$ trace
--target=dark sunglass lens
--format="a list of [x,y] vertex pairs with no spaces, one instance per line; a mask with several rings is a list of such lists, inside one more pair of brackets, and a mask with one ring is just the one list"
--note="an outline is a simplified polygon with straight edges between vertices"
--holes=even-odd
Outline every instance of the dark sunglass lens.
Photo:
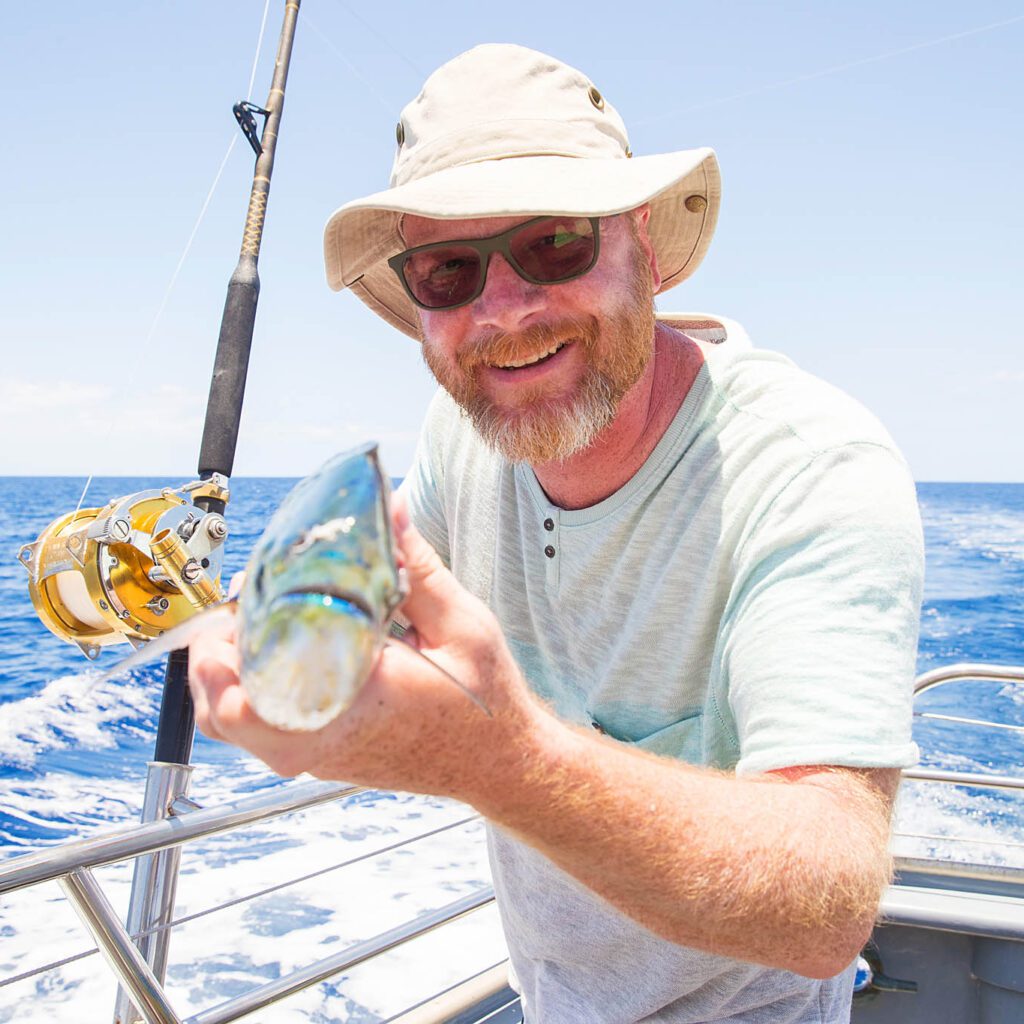
[[586,218],[565,217],[549,219],[526,225],[510,239],[510,248],[512,255],[524,272],[535,280],[551,283],[568,280],[584,273],[593,266],[596,250],[596,241],[591,221]]
[[448,308],[468,301],[474,295],[479,283],[481,270],[480,255],[473,248],[458,246],[446,246],[436,249],[430,249],[409,255],[403,265],[403,274],[410,291],[423,306],[433,309]]

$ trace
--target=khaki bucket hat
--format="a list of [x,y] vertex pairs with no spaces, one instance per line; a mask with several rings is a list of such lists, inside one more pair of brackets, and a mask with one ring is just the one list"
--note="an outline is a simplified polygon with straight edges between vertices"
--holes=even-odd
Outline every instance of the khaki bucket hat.
[[413,338],[421,338],[416,308],[386,261],[407,247],[400,230],[404,213],[439,219],[543,215],[610,216],[650,203],[649,233],[658,258],[663,292],[693,274],[709,246],[720,204],[720,176],[714,152],[707,148],[633,158],[623,120],[586,75],[552,57],[514,44],[487,44],[473,48],[444,65],[428,78],[420,94],[403,109],[396,131],[398,146],[388,189],[345,204],[328,219],[324,240],[327,281],[333,290],[349,288],[378,315]]

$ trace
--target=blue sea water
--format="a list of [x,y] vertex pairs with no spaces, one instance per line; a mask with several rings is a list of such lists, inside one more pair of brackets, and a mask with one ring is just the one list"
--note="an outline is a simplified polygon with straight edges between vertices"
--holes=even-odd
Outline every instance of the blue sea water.
[[[228,835],[186,846],[175,916],[200,919],[175,928],[168,985],[176,1005],[194,1013],[216,1000],[290,970],[315,950],[357,941],[392,922],[488,883],[482,833],[477,823],[460,824],[466,810],[449,802],[390,794],[361,794],[358,800],[243,835]],[[0,478],[0,620],[0,859],[137,821],[160,702],[163,665],[145,668],[122,680],[95,685],[97,670],[76,649],[49,634],[36,617],[16,551],[58,516],[76,507],[83,481],[79,478]],[[1024,665],[1024,485],[931,483],[918,485],[927,549],[927,575],[918,666],[921,671],[961,661]],[[0,1022],[45,1019],[58,1022],[108,1018],[115,991],[66,904],[40,889],[16,894],[0,907]],[[1024,801],[1006,793],[914,783],[903,786],[897,816],[896,852],[1024,866]],[[926,765],[1024,776],[1021,730],[986,728],[918,717],[914,731]],[[415,985],[399,993],[389,974],[374,976],[371,965],[305,993],[279,1021],[382,1020],[416,999]],[[259,891],[272,879],[332,867],[344,851],[360,851],[438,826],[455,829],[437,845],[364,861],[369,875],[350,879],[342,891],[331,875],[318,887],[233,908],[232,896]],[[279,783],[253,758],[198,735],[192,794],[207,806]],[[918,702],[924,712],[1024,727],[1024,688],[994,682],[937,688]],[[295,481],[274,478],[233,480],[225,574],[239,570],[268,518]],[[464,954],[440,947],[433,961],[407,961],[401,970],[430,994],[445,968],[466,967]],[[461,947],[479,954],[479,970],[503,957],[500,931],[494,917],[466,924],[475,930]],[[167,481],[120,478],[94,480],[86,507]],[[124,909],[130,878],[130,864],[110,868],[104,883],[116,906]],[[127,648],[106,649],[100,667],[114,662]],[[44,964],[63,958],[67,965],[44,972]],[[289,931],[289,943],[277,941],[282,927]]]
[[[366,792],[341,801],[188,844],[183,850],[166,990],[182,1017],[392,928],[490,884],[482,826],[466,808],[451,801],[410,795]],[[36,617],[17,552],[55,518],[77,507],[82,478],[0,479],[0,592],[0,859],[137,823],[154,741],[163,679],[163,664],[145,667],[124,679],[96,685],[98,669],[74,647],[49,634]],[[58,1024],[110,1019],[116,984],[54,882],[6,895],[0,902],[0,1022],[44,1020]],[[379,1022],[472,972],[488,968],[506,956],[495,910],[486,909],[458,923],[451,937],[433,936],[353,969],[290,999],[273,1013],[275,1024],[310,1021]],[[215,806],[282,782],[254,758],[197,734],[191,795],[204,806]],[[240,570],[266,522],[295,481],[279,479],[233,479],[225,575]],[[84,507],[101,505],[113,497],[167,484],[164,479],[95,479]],[[131,880],[131,861],[100,869],[97,878],[117,912],[124,914]],[[98,667],[110,666],[131,649],[120,646],[104,650]]]
[[[1024,485],[928,483],[917,486],[925,533],[927,565],[918,662],[919,672],[958,662],[987,662],[1024,666]],[[1010,774],[1024,774],[1024,735],[1008,730],[984,730],[918,720],[914,734],[922,750],[922,764],[958,766],[965,760]],[[977,683],[939,688],[921,697],[920,708],[930,712],[981,718],[1024,727],[1024,686]]]
[[[163,669],[158,665],[137,672],[131,680],[90,690],[88,679],[93,670],[76,648],[57,640],[40,624],[28,596],[26,572],[15,559],[19,546],[33,540],[50,521],[77,505],[83,483],[80,478],[1,478],[0,491],[0,579],[0,857],[126,818],[125,788],[120,785],[82,800],[74,784],[114,780],[141,787],[153,745]],[[920,671],[955,662],[981,661],[1024,665],[1024,484],[923,483],[917,487],[926,536],[927,574],[918,665]],[[1020,732],[986,730],[919,718],[915,729],[924,765],[987,768],[1010,773],[1024,771]],[[240,569],[269,516],[295,481],[279,478],[233,479],[225,575]],[[998,684],[943,687],[924,696],[920,706],[927,711],[1024,725],[1024,688]],[[92,481],[87,506],[165,482],[146,478],[100,478]],[[227,769],[240,762],[237,752],[199,736],[193,760]],[[126,648],[107,648],[101,662],[110,665]],[[247,771],[238,783],[242,788],[265,784]]]

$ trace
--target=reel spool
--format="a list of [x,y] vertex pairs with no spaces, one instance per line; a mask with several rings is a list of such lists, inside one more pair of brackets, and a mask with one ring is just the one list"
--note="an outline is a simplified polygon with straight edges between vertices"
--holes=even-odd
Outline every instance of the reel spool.
[[107,505],[61,516],[44,529],[35,542],[22,547],[17,558],[30,574],[29,592],[40,621],[56,636],[79,647],[89,660],[95,659],[103,646],[127,641],[137,648],[190,617],[195,611],[223,600],[220,584],[224,542],[229,532],[224,517],[192,504],[197,497],[228,501],[227,479],[216,473],[211,479],[190,483],[176,490],[170,488],[147,490],[110,500]]

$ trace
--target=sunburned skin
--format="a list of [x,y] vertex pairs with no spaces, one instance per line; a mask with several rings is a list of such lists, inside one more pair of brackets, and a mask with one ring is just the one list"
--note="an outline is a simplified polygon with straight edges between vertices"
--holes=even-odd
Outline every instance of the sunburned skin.
[[[457,583],[425,540],[405,521],[396,526],[410,590],[401,610],[415,632],[418,656],[402,645],[387,645],[348,711],[318,731],[297,735],[270,727],[256,716],[239,681],[237,649],[228,630],[211,630],[195,640],[189,665],[198,722],[207,735],[245,746],[283,776],[303,772],[383,788],[448,796],[470,804],[492,821],[535,848],[628,916],[669,941],[818,978],[832,977],[850,963],[869,933],[890,866],[886,846],[890,809],[899,777],[898,769],[861,770],[812,766],[744,778],[659,758],[559,721],[528,689],[491,611]],[[448,682],[453,677],[466,685],[492,712],[487,717]]]
[[[316,730],[344,712],[356,697],[388,639],[388,629],[405,591],[391,536],[387,481],[380,470],[375,448],[368,447],[330,460],[319,472],[301,482],[286,498],[256,545],[238,591],[226,603],[197,614],[115,666],[100,680],[118,675],[185,646],[204,631],[222,629],[234,634],[240,647],[240,678],[258,715],[273,726],[294,731]],[[440,665],[434,668],[488,715],[490,710],[480,699]],[[424,660],[430,660],[415,648],[415,632],[410,644]]]
[[[401,609],[430,665],[400,645],[386,646],[347,712],[299,741],[259,720],[238,681],[236,651],[223,631],[197,639],[190,667],[197,721],[206,734],[247,747],[282,775],[302,772],[389,789],[448,796],[469,804],[651,932],[674,943],[819,978],[829,978],[849,966],[869,933],[890,866],[885,841],[899,769],[858,770],[817,765],[742,777],[662,759],[562,722],[531,693],[492,611],[457,581],[398,505],[394,529],[410,589]],[[537,430],[536,458],[525,458],[551,501],[565,509],[590,507],[625,485],[654,449],[696,378],[703,360],[699,345],[654,319],[652,297],[661,280],[646,226],[649,210],[642,208],[620,218],[602,218],[602,255],[591,273],[559,285],[535,286],[523,280],[496,254],[480,297],[461,308],[423,313],[424,356],[440,382],[464,409],[475,403],[504,430],[535,413],[560,412],[540,425],[568,431],[588,379],[613,385],[612,415],[577,447],[553,459],[556,440]],[[493,235],[516,224],[515,217],[436,222],[406,216],[407,244]],[[437,665],[467,686],[493,713],[486,718],[435,670]],[[554,340],[570,342],[532,365],[501,368],[546,353]]]
[[[634,475],[658,443],[701,366],[698,346],[653,318],[653,293],[662,283],[657,261],[645,229],[650,210],[645,206],[619,217],[600,218],[601,255],[591,272],[564,283],[540,287],[520,279],[499,254],[492,257],[483,292],[473,303],[448,311],[421,311],[425,360],[439,382],[469,414],[479,433],[509,461],[528,461],[548,498],[566,510],[594,505],[619,489]],[[409,246],[460,237],[484,237],[513,227],[517,217],[437,222],[408,214],[402,222]],[[550,342],[543,331],[563,331],[550,340],[569,342],[558,353],[531,366],[511,370],[502,367],[546,351]],[[580,402],[584,389],[596,383],[597,391],[609,395],[609,409]],[[573,323],[587,327],[586,344],[574,339]],[[477,352],[483,347],[486,366],[477,365]]]

